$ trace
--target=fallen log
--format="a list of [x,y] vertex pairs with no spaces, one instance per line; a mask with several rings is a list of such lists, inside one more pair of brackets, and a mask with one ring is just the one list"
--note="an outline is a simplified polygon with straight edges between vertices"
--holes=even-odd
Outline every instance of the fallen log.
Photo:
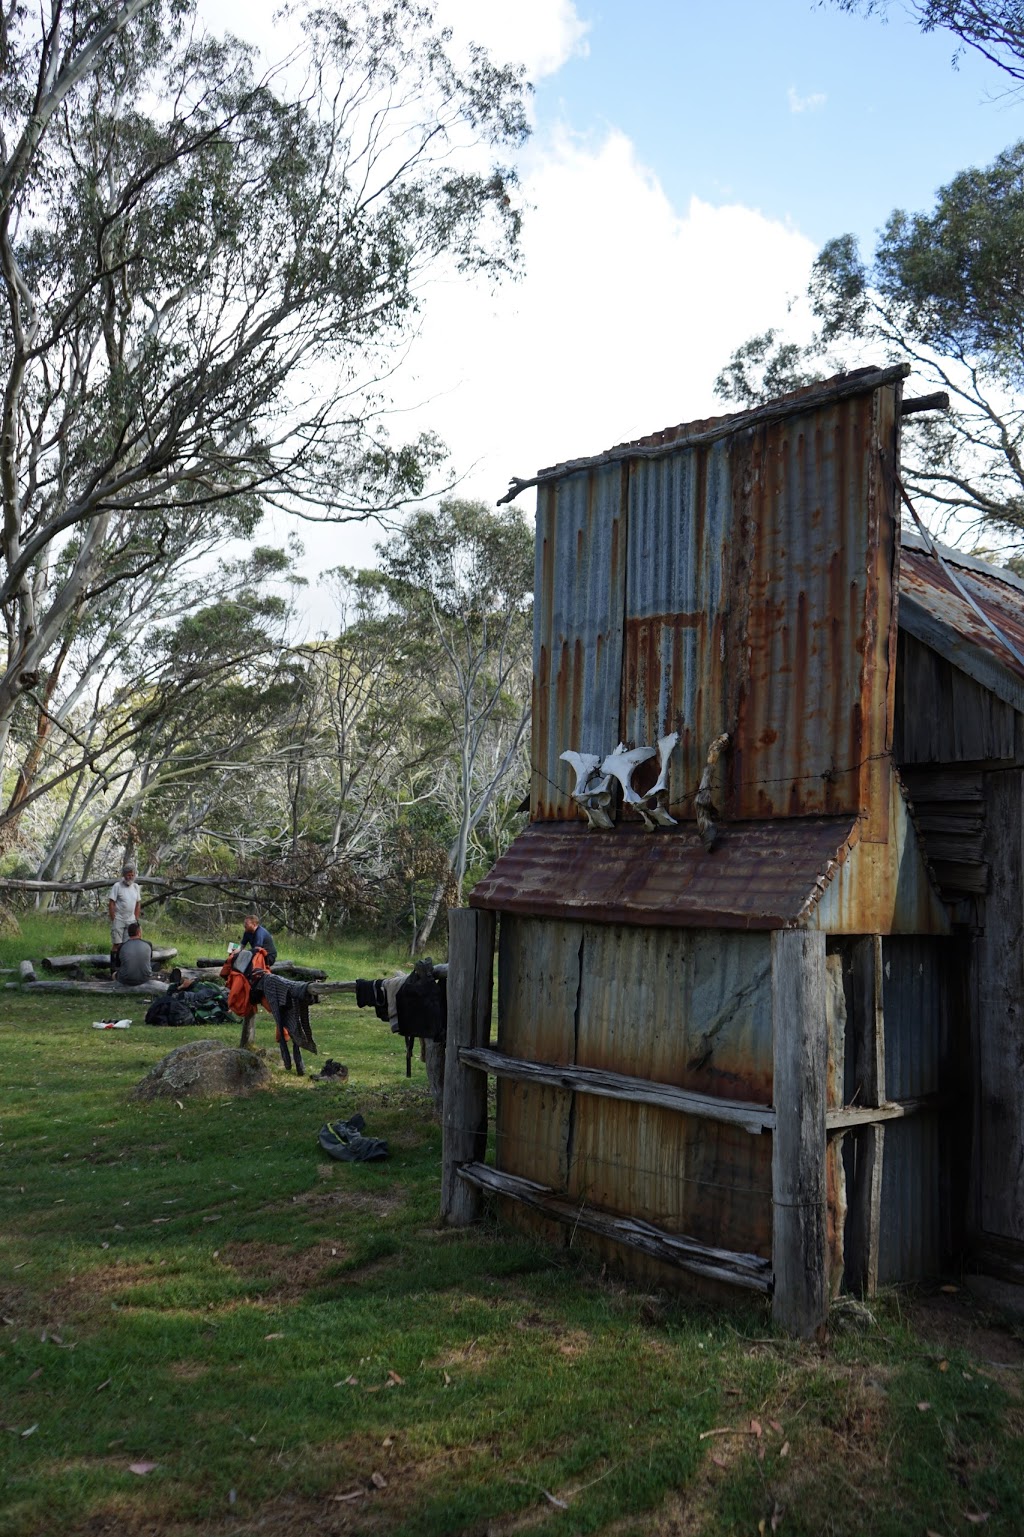
[[36,980],[34,966],[32,960],[22,960],[19,964],[19,968],[20,978],[22,982],[33,982]]
[[318,983],[316,990],[321,994],[355,993],[357,985],[355,981],[343,981],[329,982]]
[[[105,954],[93,953],[70,956],[51,956],[42,958],[42,966],[50,972],[73,969],[77,967],[86,966],[109,969],[110,963],[109,951]],[[174,958],[178,953],[175,947],[153,947],[153,960],[155,964]]]
[[136,995],[159,996],[168,990],[168,983],[154,980],[134,986],[125,986],[112,981],[98,981],[55,979],[43,979],[24,983],[24,991],[70,992],[121,996]]
[[[326,980],[327,973],[320,969],[305,966],[289,960],[277,960],[270,969],[276,974],[293,978],[297,980],[318,981]],[[198,958],[195,964],[196,971],[204,972],[216,967],[217,972],[225,963],[227,956],[220,959],[205,957]]]

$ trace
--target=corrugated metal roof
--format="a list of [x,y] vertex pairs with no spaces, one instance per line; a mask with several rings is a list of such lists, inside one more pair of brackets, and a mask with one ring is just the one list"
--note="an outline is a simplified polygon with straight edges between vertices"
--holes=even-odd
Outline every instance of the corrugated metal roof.
[[577,824],[535,823],[524,831],[472,892],[469,905],[528,915],[675,927],[713,927],[772,930],[795,924],[821,893],[859,835],[858,819],[850,816],[814,819],[778,819],[727,825],[710,855],[691,825],[653,836],[627,825],[611,835],[593,834]]
[[673,815],[689,817],[709,744],[723,730],[732,736],[732,749],[721,761],[716,801],[727,821],[868,812],[867,837],[885,838],[893,693],[896,526],[891,473],[897,450],[900,368],[839,377],[751,412],[674,429],[592,460],[566,463],[546,476],[538,497],[532,820],[576,820],[572,771],[559,757],[567,749],[604,755],[620,740],[653,745],[663,734],[680,733],[669,786]]
[[914,536],[904,535],[901,564],[899,617],[901,626],[1014,708],[1024,712],[1024,668],[999,637],[1003,635],[1013,648],[1024,655],[1024,584],[1014,575],[940,545],[941,556],[995,627],[993,631],[962,597],[942,563]]

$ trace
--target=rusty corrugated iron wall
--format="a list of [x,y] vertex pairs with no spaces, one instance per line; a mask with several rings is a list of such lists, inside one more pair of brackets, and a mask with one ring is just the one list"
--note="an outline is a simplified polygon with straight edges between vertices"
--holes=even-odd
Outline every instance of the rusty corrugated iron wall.
[[575,819],[571,771],[558,757],[567,748],[605,754],[621,739],[648,744],[675,729],[682,739],[672,776],[672,814],[689,816],[709,741],[724,729],[735,739],[722,768],[721,810],[732,819],[870,811],[868,837],[886,838],[893,694],[897,547],[892,472],[897,457],[901,372],[867,374],[854,392],[836,400],[827,385],[803,392],[790,409],[746,413],[696,433],[680,427],[662,456],[597,463],[543,483],[539,491],[532,819]]

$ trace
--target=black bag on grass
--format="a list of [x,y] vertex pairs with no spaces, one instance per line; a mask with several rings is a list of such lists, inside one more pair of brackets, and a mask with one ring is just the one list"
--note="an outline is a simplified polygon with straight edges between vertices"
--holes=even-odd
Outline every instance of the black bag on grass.
[[154,999],[145,1016],[145,1024],[161,1026],[185,1026],[194,1024],[192,1012],[183,993],[172,990]]
[[319,1145],[329,1156],[337,1160],[355,1162],[384,1160],[389,1152],[387,1141],[383,1139],[366,1137],[362,1135],[365,1124],[364,1118],[357,1113],[347,1121],[337,1121],[325,1124],[318,1134]]

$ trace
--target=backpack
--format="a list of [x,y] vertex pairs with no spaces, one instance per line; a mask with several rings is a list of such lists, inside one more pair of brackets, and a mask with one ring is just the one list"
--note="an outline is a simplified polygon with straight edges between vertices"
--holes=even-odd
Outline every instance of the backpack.
[[183,993],[172,990],[154,999],[145,1016],[145,1023],[150,1025],[167,1026],[180,1026],[193,1024],[193,1016]]
[[196,983],[186,990],[185,998],[195,1023],[220,1023],[228,1019],[227,991],[211,983]]
[[444,1041],[447,1031],[447,1009],[446,976],[435,974],[431,958],[425,958],[416,962],[412,970],[396,994],[397,1026],[391,1027],[406,1039],[406,1076],[410,1078],[413,1043],[416,1038],[434,1041]]

